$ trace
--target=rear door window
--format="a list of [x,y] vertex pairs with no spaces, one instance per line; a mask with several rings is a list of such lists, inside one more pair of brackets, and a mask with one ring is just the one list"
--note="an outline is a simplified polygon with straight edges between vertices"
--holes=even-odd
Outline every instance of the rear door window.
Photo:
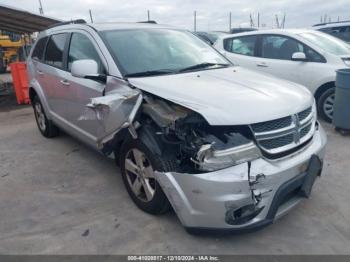
[[48,37],[42,37],[44,38],[40,38],[36,44],[32,54],[32,57],[33,59],[41,61],[43,58],[43,56],[46,44],[47,43]]
[[250,56],[254,56],[255,54],[255,50],[257,37],[256,35],[252,35],[250,36],[246,36],[234,38],[226,39],[224,45],[224,49],[229,52],[244,55]]
[[48,64],[59,68],[63,68],[64,67],[63,62],[63,58],[64,50],[67,38],[67,34],[64,33],[60,34],[52,35],[50,38],[46,48],[45,61]]

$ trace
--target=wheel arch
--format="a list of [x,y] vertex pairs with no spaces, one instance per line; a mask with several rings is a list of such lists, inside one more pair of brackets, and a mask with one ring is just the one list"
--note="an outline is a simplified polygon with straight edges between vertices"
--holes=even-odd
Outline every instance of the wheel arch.
[[335,87],[335,81],[332,81],[325,83],[319,87],[317,89],[314,95],[315,98],[318,103],[318,101],[319,99],[324,92],[329,89],[333,87]]
[[[156,131],[154,127],[150,124],[145,124],[140,127],[137,131],[138,139],[153,153],[161,157],[163,148],[156,136]],[[133,139],[127,127],[118,132],[112,140],[111,140],[103,147],[102,152],[107,155],[114,151],[115,159],[119,165],[120,162],[120,154],[124,143],[128,143],[132,139]]]
[[35,96],[37,96],[37,93],[33,87],[29,87],[29,96],[31,103],[32,105],[33,103],[33,99],[34,101]]
[[31,103],[33,102],[33,98],[36,96],[38,97],[45,111],[46,115],[46,117],[50,120],[52,120],[51,113],[48,103],[42,89],[41,88],[39,84],[36,80],[32,80],[31,82],[30,80],[29,91],[29,96]]

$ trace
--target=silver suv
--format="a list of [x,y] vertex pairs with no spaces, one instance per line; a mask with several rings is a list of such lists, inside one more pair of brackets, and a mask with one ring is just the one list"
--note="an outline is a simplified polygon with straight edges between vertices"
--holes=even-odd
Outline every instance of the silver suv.
[[72,23],[53,27],[41,33],[27,62],[30,76],[30,96],[39,130],[46,137],[56,137],[61,129],[95,148],[104,154],[115,158],[120,167],[124,183],[131,198],[140,209],[153,214],[164,213],[172,207],[184,226],[190,231],[203,230],[251,230],[269,224],[292,208],[303,198],[308,197],[316,177],[321,174],[326,136],[321,126],[317,121],[314,98],[307,89],[297,84],[278,79],[235,66],[215,50],[189,32],[170,27],[150,24],[94,24]]

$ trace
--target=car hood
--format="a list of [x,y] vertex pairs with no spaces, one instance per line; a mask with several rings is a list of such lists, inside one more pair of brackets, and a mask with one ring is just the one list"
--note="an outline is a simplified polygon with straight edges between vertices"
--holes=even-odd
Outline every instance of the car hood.
[[297,84],[239,67],[228,67],[230,68],[208,70],[186,73],[150,77],[134,78],[129,78],[129,82],[137,88],[188,108],[200,114],[207,120],[210,125],[242,125],[256,123],[275,119],[297,113],[312,105],[313,101],[313,97],[309,91],[304,87]]

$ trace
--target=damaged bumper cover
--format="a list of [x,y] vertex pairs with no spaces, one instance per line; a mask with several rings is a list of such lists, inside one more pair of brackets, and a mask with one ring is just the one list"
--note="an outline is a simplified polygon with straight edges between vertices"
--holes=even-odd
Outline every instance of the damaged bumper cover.
[[[314,179],[310,179],[311,176],[317,177],[321,173],[326,141],[326,136],[320,124],[318,129],[315,133],[313,138],[309,145],[300,152],[282,159],[271,161],[261,158],[221,170],[202,174],[189,174],[169,172],[165,173],[156,172],[157,179],[185,228],[198,230],[250,231],[264,226],[271,223],[276,219],[282,216],[299,203],[302,198],[309,195]],[[313,175],[309,172],[318,173]]]

